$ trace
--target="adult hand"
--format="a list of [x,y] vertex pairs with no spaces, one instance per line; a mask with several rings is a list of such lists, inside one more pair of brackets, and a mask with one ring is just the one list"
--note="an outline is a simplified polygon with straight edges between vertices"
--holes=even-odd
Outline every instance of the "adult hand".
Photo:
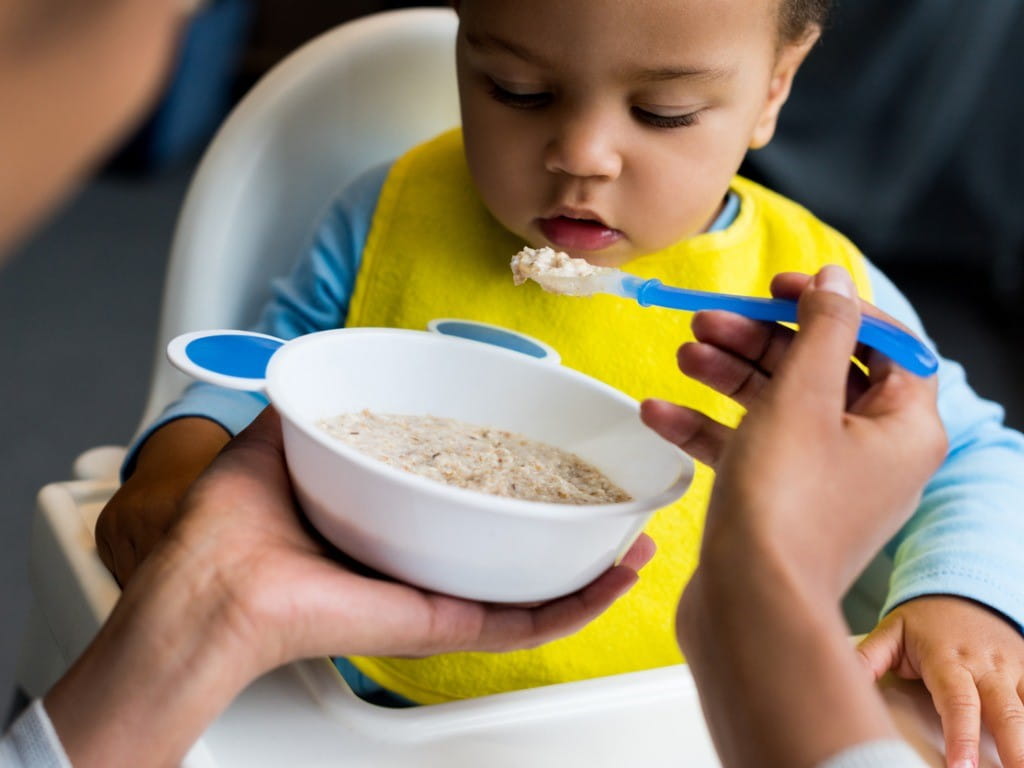
[[[653,399],[642,404],[642,418],[661,435],[717,470],[716,492],[722,509],[755,509],[741,523],[752,527],[744,533],[765,546],[791,548],[800,563],[819,574],[831,573],[836,577],[823,584],[837,598],[865,564],[916,507],[924,482],[943,460],[947,444],[936,406],[936,379],[913,376],[874,350],[856,343],[861,311],[896,323],[870,303],[850,301],[854,287],[841,267],[825,267],[817,277],[784,272],[772,281],[773,296],[800,300],[800,332],[723,312],[699,312],[694,321],[695,342],[680,347],[678,359],[681,370],[749,408],[734,445],[733,430],[694,410]],[[729,527],[741,521],[718,519],[710,513],[704,542],[738,538]],[[853,354],[870,369],[867,374],[849,362]],[[766,514],[764,507],[770,504],[774,514]]]
[[711,733],[725,766],[814,765],[854,744],[897,735],[886,710],[849,643],[837,600],[870,557],[913,510],[926,480],[943,459],[947,443],[936,410],[936,381],[911,375],[870,350],[860,350],[869,375],[851,374],[850,359],[855,350],[860,311],[849,276],[837,267],[827,267],[812,279],[787,274],[774,282],[775,295],[791,297],[800,289],[799,334],[717,313],[697,317],[699,347],[680,351],[681,368],[692,374],[696,357],[704,367],[699,378],[743,402],[750,409],[734,435],[724,426],[667,403],[646,402],[642,411],[645,421],[664,436],[690,450],[697,444],[717,471],[698,568],[682,598],[677,618],[677,633],[700,690]]
[[223,451],[182,500],[181,519],[132,577],[116,609],[93,643],[44,700],[48,711],[75,768],[176,765],[196,738],[241,689],[261,673],[298,658],[325,655],[420,655],[461,650],[500,651],[533,646],[573,632],[601,613],[637,580],[637,570],[653,555],[653,542],[643,535],[618,565],[574,595],[529,608],[489,605],[431,593],[406,585],[354,573],[339,563],[333,550],[309,530],[296,507],[284,463],[278,415],[269,409]]
[[[320,655],[425,655],[463,650],[502,651],[535,646],[575,631],[600,614],[635,583],[638,569],[654,554],[653,541],[643,535],[618,565],[578,593],[530,608],[481,603],[433,593],[398,582],[361,575],[343,567],[323,540],[311,531],[295,507],[284,462],[278,415],[268,408],[238,440],[232,441],[186,496],[183,523],[171,532],[172,544],[216,565],[218,582],[231,587],[232,609],[251,632],[245,639],[250,648],[266,646],[262,667],[269,668],[296,658]],[[275,635],[275,643],[263,642],[267,635]]]

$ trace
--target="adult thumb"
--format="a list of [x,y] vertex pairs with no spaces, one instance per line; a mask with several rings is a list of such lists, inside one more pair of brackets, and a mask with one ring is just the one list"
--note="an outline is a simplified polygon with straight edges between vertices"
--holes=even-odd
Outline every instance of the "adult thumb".
[[774,378],[780,380],[779,387],[796,388],[805,395],[816,394],[818,398],[833,399],[841,409],[844,405],[851,357],[855,350],[861,319],[859,302],[853,282],[846,270],[836,265],[827,265],[818,272],[801,294],[798,305],[798,320],[800,329],[788,353],[777,370]]

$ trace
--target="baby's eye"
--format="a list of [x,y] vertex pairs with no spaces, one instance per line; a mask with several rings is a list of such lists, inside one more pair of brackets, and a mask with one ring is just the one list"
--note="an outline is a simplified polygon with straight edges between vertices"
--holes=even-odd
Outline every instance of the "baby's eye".
[[668,129],[693,126],[698,123],[703,110],[699,110],[689,113],[677,115],[662,115],[635,106],[630,109],[634,117],[638,120],[654,127]]
[[490,79],[489,84],[489,91],[492,98],[501,103],[518,109],[532,109],[545,106],[551,101],[551,94],[547,92],[519,93],[506,89]]

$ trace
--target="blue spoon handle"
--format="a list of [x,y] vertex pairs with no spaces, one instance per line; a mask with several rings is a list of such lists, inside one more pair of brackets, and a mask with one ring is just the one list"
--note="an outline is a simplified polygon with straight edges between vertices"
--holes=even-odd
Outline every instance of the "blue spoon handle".
[[[655,278],[644,282],[636,288],[636,300],[643,306],[655,306],[692,311],[712,310],[716,309],[732,312],[760,321],[797,322],[797,304],[792,300],[772,299],[699,291],[666,286]],[[909,371],[920,376],[931,376],[938,369],[938,361],[934,353],[916,337],[889,323],[864,314],[858,336],[859,341],[879,351]]]

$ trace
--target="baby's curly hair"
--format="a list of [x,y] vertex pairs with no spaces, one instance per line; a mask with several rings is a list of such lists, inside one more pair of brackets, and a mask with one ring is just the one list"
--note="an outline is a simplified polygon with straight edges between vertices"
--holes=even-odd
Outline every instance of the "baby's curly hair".
[[787,44],[801,41],[810,30],[811,25],[817,25],[820,29],[824,27],[832,4],[831,0],[781,0],[779,11],[780,17],[780,38],[782,43]]

